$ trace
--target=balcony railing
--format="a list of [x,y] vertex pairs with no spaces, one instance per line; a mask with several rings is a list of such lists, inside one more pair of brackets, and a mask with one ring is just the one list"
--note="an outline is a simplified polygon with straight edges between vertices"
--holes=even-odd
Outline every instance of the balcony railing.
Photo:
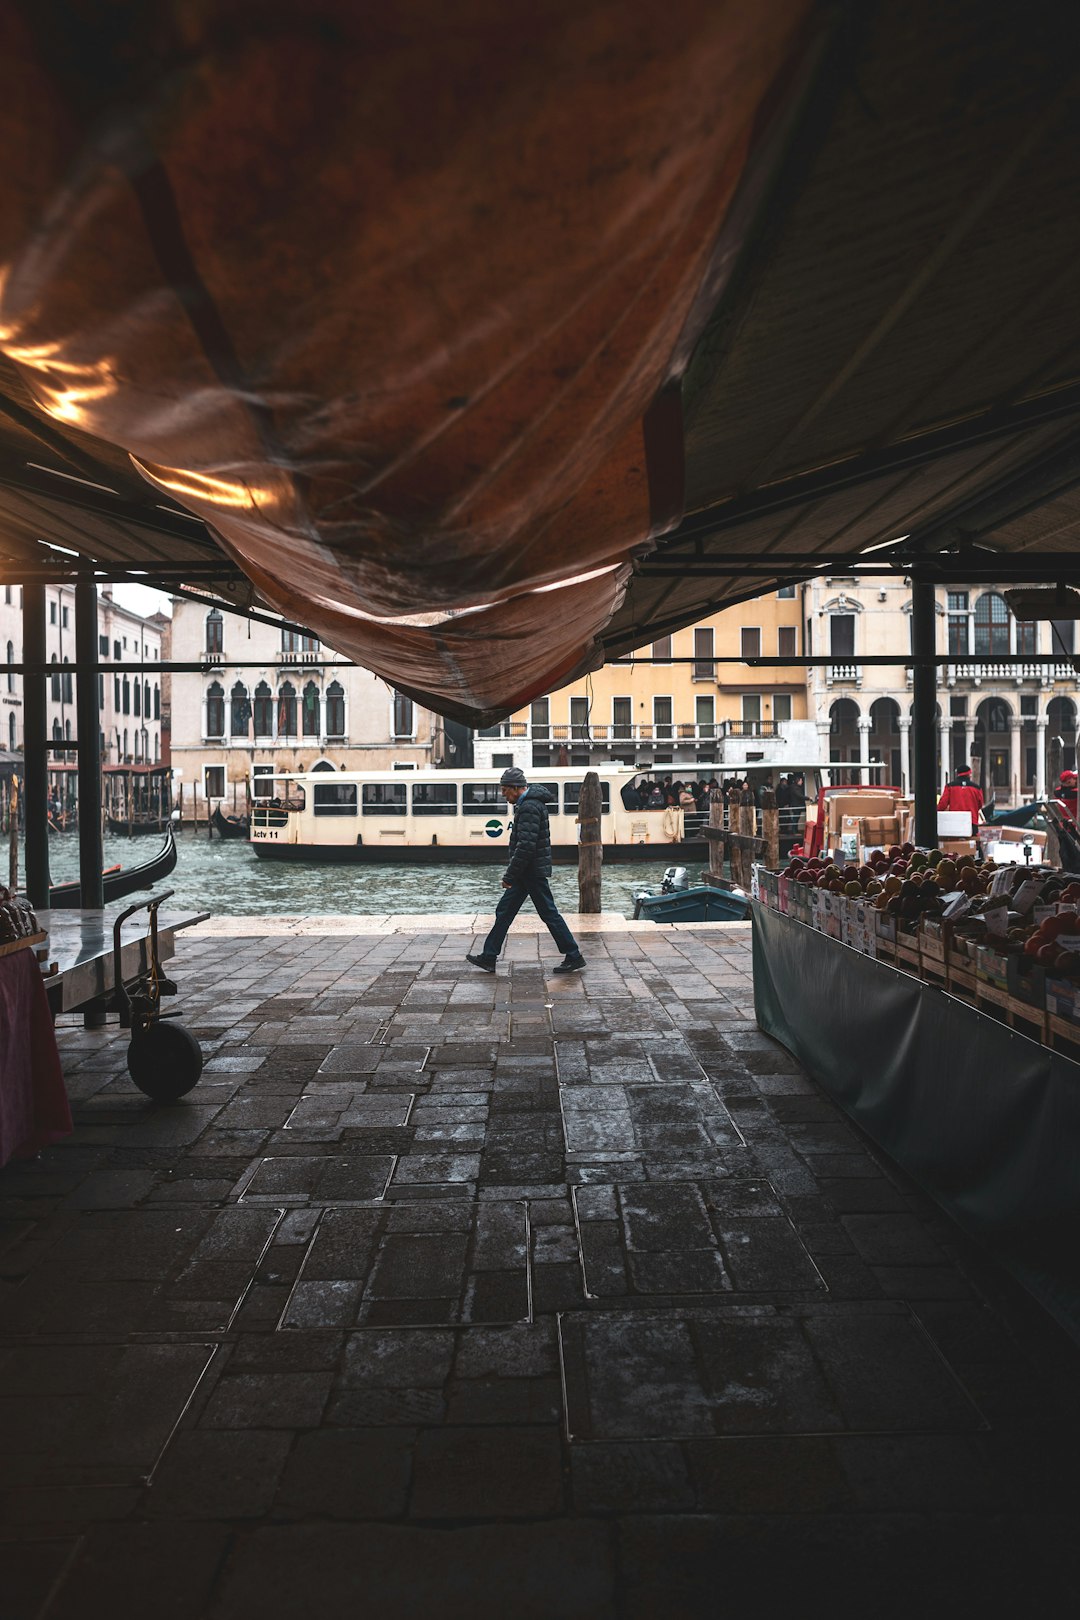
[[724,738],[768,738],[784,741],[780,723],[772,720],[722,720],[697,723],[656,722],[603,724],[539,725],[508,721],[478,732],[479,738],[494,740],[517,740],[559,746],[583,743],[604,746],[618,746],[625,743],[640,744],[669,743],[673,742],[711,744]]
[[782,738],[780,723],[772,720],[728,720],[720,723],[720,734],[727,737],[738,738]]
[[[1048,686],[1057,681],[1075,682],[1077,673],[1071,662],[1061,661],[1051,664],[1024,663],[1008,664],[991,660],[972,660],[940,667],[940,678],[945,685],[952,686],[960,682],[968,682],[975,686],[985,683],[992,683],[1020,685],[1025,682],[1033,682]],[[913,674],[910,665],[905,672],[908,688],[913,684]]]
[[837,663],[826,666],[826,686],[845,685],[861,686],[862,678],[862,670],[860,665],[856,663]]

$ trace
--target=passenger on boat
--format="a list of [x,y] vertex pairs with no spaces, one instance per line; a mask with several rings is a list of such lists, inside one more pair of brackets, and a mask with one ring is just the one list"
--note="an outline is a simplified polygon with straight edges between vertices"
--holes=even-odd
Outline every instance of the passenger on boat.
[[496,909],[495,921],[479,953],[467,953],[467,961],[487,972],[494,972],[507,932],[527,897],[551,933],[557,947],[564,952],[564,960],[552,970],[556,973],[571,973],[586,965],[574,936],[558,910],[550,886],[552,864],[548,806],[556,796],[546,787],[528,784],[524,772],[516,766],[505,769],[499,782],[505,799],[515,808],[509,841],[510,859],[502,880],[503,894]]
[[631,781],[624,784],[620,791],[621,802],[627,811],[636,811],[642,809],[644,801],[638,785]]

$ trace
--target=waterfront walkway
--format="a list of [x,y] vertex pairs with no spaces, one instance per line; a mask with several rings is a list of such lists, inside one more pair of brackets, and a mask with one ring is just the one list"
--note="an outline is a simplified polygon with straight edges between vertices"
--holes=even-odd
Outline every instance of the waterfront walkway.
[[8,1620],[154,1615],[159,1620],[382,1620],[542,1620],[815,1613],[885,1617],[967,1612],[1065,1613],[1054,1596],[1075,1578],[1080,1378],[1075,1350],[856,1132],[753,1021],[748,929],[600,926],[587,938],[588,973],[556,980],[547,935],[519,929],[495,978],[462,961],[472,936],[447,918],[418,926],[216,923],[177,944],[181,1005],[209,1055],[203,1080],[181,1105],[154,1108],[128,1082],[118,1033],[64,1028],[60,1041],[78,1125],[71,1141],[0,1175],[0,1613]]

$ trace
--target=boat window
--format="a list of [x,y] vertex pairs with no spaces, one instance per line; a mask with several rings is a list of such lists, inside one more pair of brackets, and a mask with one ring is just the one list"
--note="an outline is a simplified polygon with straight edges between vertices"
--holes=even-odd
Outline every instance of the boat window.
[[498,783],[483,783],[467,782],[462,784],[462,811],[464,815],[483,815],[489,817],[495,815],[507,815],[511,807],[504,798]]
[[357,784],[336,782],[313,785],[313,812],[315,816],[342,815],[356,816],[357,810]]
[[[571,783],[564,783],[564,794],[563,799],[564,813],[576,815],[577,813],[582,783],[578,782]],[[606,781],[601,781],[602,814],[608,814],[610,810],[610,784]],[[553,812],[555,806],[551,805]]]
[[457,784],[452,783],[416,783],[412,790],[412,809],[414,815],[457,815]]
[[407,785],[403,783],[369,783],[362,786],[362,811],[364,815],[385,815],[402,816],[406,815]]

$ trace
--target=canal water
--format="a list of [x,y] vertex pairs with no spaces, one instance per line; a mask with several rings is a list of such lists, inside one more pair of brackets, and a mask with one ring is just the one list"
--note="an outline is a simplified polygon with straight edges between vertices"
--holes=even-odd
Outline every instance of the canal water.
[[[500,893],[501,867],[497,864],[310,865],[261,861],[243,841],[224,842],[187,829],[178,835],[179,860],[165,886],[175,889],[175,904],[221,915],[293,915],[452,912],[492,910]],[[611,864],[604,868],[602,910],[632,916],[632,889],[639,884],[659,885],[664,871],[664,861]],[[158,846],[158,838],[105,838],[105,864],[135,865],[145,860]],[[54,882],[78,876],[78,834],[71,832],[50,837],[51,876]],[[577,911],[578,901],[576,866],[556,866],[551,885],[561,910]],[[690,866],[692,880],[702,868]]]

